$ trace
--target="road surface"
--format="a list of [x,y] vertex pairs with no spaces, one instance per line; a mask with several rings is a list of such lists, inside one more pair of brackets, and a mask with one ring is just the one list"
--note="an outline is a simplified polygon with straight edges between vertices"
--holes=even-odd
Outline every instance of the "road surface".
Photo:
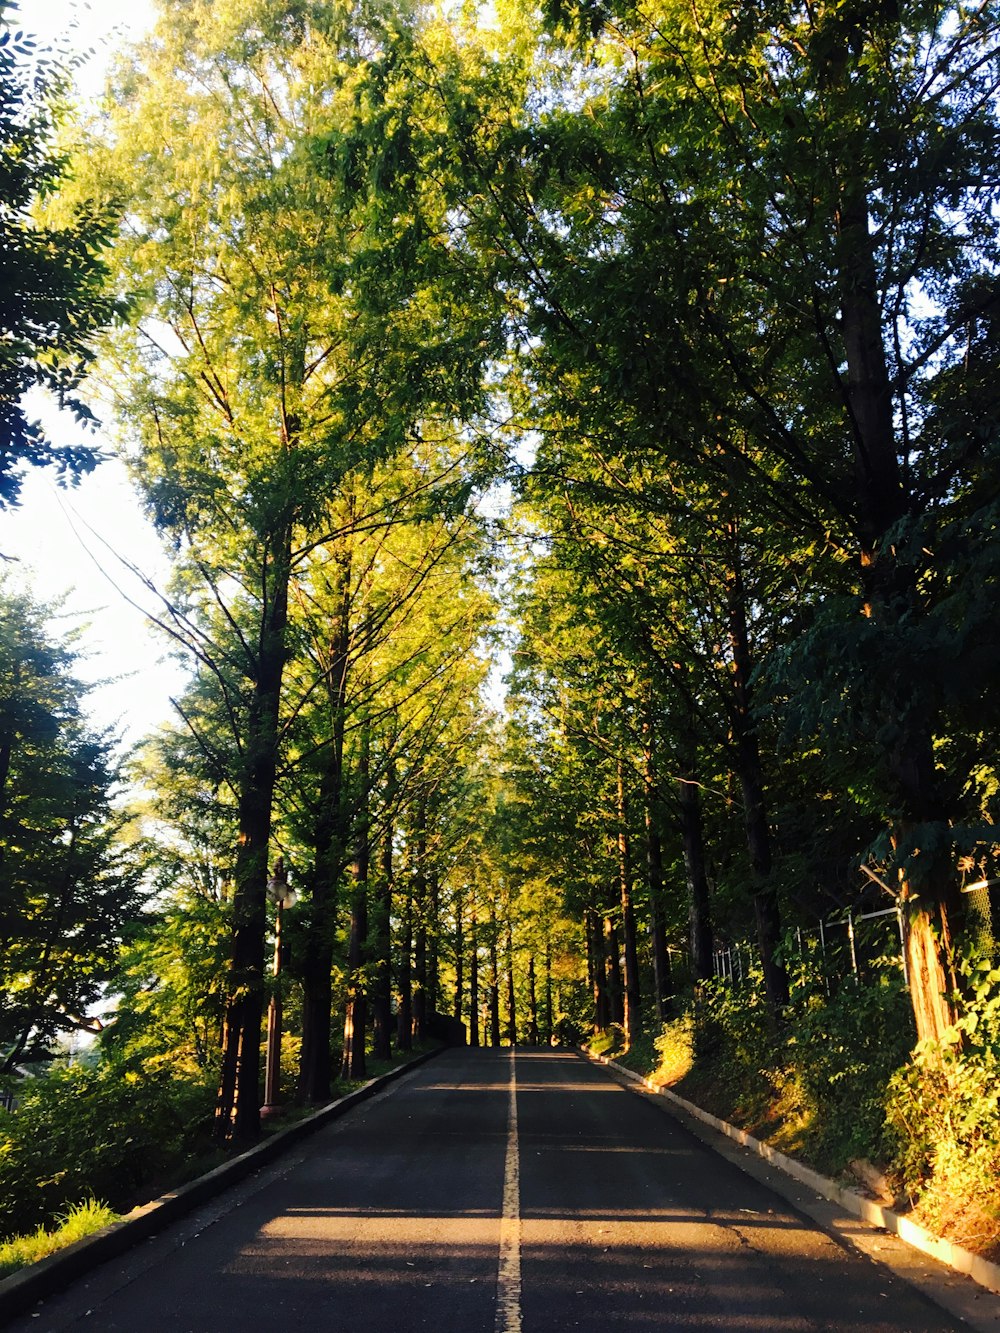
[[458,1050],[445,1053],[296,1147],[289,1156],[68,1291],[15,1322],[13,1330],[92,1330],[96,1333],[191,1333],[388,1330],[442,1333],[605,1333],[609,1330],[853,1330],[919,1333],[963,1327],[888,1270],[839,1245],[769,1190],[707,1147],[660,1109],[572,1052]]

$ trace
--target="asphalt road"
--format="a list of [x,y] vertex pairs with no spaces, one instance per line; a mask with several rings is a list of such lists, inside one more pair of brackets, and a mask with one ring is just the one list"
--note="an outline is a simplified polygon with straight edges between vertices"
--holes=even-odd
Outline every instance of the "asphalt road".
[[298,1146],[293,1154],[225,1195],[10,1326],[13,1332],[76,1329],[115,1333],[277,1333],[286,1330],[431,1330],[435,1333],[543,1333],[574,1329],[595,1333],[610,1329],[939,1331],[962,1327],[879,1264],[845,1249],[764,1186],[712,1151],[656,1106],[620,1086],[603,1070],[566,1051],[449,1051]]

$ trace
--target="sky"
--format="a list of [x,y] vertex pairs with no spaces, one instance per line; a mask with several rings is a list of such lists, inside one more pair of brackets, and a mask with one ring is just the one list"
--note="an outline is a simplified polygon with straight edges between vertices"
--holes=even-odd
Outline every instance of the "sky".
[[[81,631],[78,675],[88,682],[105,681],[91,692],[86,703],[97,726],[114,728],[126,742],[133,742],[170,715],[169,697],[181,687],[186,673],[178,663],[164,660],[165,640],[148,626],[144,613],[130,604],[129,599],[152,604],[135,580],[127,575],[120,556],[141,567],[162,586],[168,569],[157,538],[147,524],[120,462],[106,461],[76,488],[59,488],[50,469],[34,469],[27,474],[20,509],[0,513],[0,546],[8,579],[30,588],[38,601],[60,603],[59,617],[52,624],[57,634],[63,626]],[[89,5],[62,0],[20,0],[18,23],[44,41],[58,47],[67,42],[75,51],[93,46],[95,52],[78,77],[85,98],[100,94],[111,54],[127,39],[140,36],[152,19],[152,5],[145,0],[91,0]],[[39,402],[30,409],[62,443],[82,437],[75,423]],[[82,436],[110,453],[112,447],[109,429]]]

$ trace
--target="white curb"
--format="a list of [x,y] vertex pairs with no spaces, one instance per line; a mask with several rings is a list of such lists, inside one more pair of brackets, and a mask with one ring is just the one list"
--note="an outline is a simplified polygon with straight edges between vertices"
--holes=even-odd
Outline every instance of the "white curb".
[[679,1107],[687,1114],[710,1126],[755,1153],[821,1196],[840,1205],[851,1214],[868,1223],[892,1233],[909,1246],[968,1276],[993,1293],[1000,1293],[1000,1265],[982,1258],[960,1246],[936,1236],[907,1218],[814,1171],[743,1131],[605,1056],[595,1056],[587,1052],[588,1057],[614,1069],[621,1074]]

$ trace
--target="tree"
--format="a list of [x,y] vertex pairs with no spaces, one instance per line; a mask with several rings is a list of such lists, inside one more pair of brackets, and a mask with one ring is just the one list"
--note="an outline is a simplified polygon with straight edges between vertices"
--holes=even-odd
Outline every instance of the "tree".
[[[362,476],[403,448],[427,418],[454,420],[478,388],[479,348],[452,359],[461,337],[457,316],[447,327],[434,303],[393,288],[389,305],[356,242],[357,227],[338,181],[316,171],[307,134],[338,142],[370,36],[352,9],[262,1],[253,11],[198,2],[166,16],[119,88],[118,138],[108,169],[115,180],[136,180],[121,254],[122,282],[146,294],[123,361],[122,398],[135,442],[134,466],[153,515],[178,550],[178,576],[163,622],[215,678],[233,742],[223,764],[237,807],[233,941],[219,1106],[219,1133],[247,1137],[258,1131],[258,1068],[269,847],[283,730],[282,701],[292,644],[292,609],[320,552],[337,547],[338,495],[352,471]],[[339,851],[332,824],[336,793],[331,786],[314,875],[336,882]],[[313,894],[325,952],[332,929],[330,910]]]
[[[618,408],[627,457],[658,449],[666,466],[690,467],[707,485],[731,488],[745,514],[822,543],[827,563],[853,562],[852,600],[830,600],[784,661],[810,696],[837,701],[838,725],[879,803],[885,842],[906,916],[911,993],[920,1036],[940,1037],[951,1023],[949,953],[959,914],[955,853],[967,804],[964,785],[939,764],[940,746],[972,702],[987,704],[977,644],[955,627],[953,592],[972,533],[981,546],[982,609],[995,591],[996,348],[998,233],[993,209],[1000,17],[995,7],[810,5],[698,6],[667,0],[654,6],[552,5],[545,59],[536,64],[534,95],[495,114],[496,91],[533,37],[511,36],[492,72],[466,58],[464,87],[452,77],[455,61],[427,56],[424,83],[455,130],[466,181],[463,239],[507,292],[530,387],[578,378]],[[808,720],[813,733],[829,727],[829,706]],[[985,627],[982,612],[966,603],[973,625]]]
[[119,308],[109,292],[106,253],[116,222],[111,210],[92,198],[71,203],[59,197],[70,179],[70,158],[54,144],[54,135],[65,118],[69,71],[31,36],[13,27],[10,0],[0,3],[0,509],[17,504],[25,465],[55,466],[61,479],[73,479],[95,467],[100,453],[92,447],[54,443],[26,413],[24,394],[35,386],[51,391],[59,405],[70,410],[79,421],[94,425],[94,417],[79,394],[80,383],[93,355],[92,337],[111,322]]
[[139,910],[141,859],[123,835],[126,819],[112,807],[117,776],[109,738],[92,734],[80,708],[86,689],[73,673],[74,653],[53,641],[50,611],[4,585],[0,589],[0,1074],[10,1076],[22,1062],[50,1059],[52,1042],[62,1033],[99,1030],[101,1023],[89,1013],[116,972],[123,937]]

